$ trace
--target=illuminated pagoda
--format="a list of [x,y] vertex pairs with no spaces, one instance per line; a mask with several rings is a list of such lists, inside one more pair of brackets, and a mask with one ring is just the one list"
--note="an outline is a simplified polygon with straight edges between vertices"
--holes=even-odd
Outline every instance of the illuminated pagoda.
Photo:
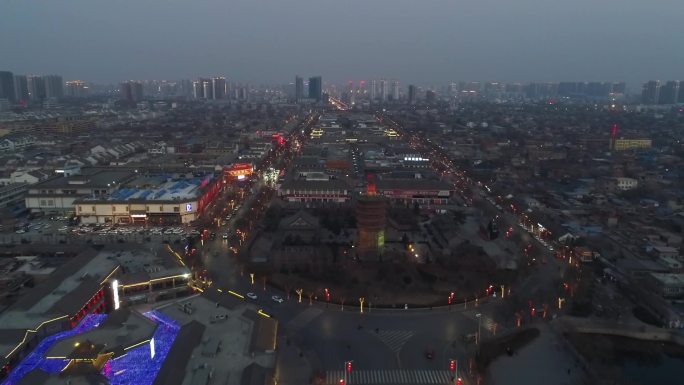
[[381,262],[384,252],[386,217],[386,207],[384,198],[376,195],[375,184],[369,179],[367,194],[358,198],[356,204],[357,236],[356,255],[360,260],[369,261],[377,260]]

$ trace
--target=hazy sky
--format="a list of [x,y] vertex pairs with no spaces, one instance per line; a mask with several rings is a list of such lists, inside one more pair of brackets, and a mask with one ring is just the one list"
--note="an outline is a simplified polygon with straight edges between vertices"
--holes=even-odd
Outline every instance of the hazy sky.
[[169,79],[190,78],[202,75],[224,75],[231,80],[257,83],[288,82],[297,74],[304,76],[323,75],[325,82],[380,78],[397,79],[404,83],[439,84],[452,80],[624,80],[634,84],[647,79],[684,79],[684,0],[266,0],[0,0],[0,68],[19,73],[58,73],[67,78],[99,82],[115,82],[125,79]]

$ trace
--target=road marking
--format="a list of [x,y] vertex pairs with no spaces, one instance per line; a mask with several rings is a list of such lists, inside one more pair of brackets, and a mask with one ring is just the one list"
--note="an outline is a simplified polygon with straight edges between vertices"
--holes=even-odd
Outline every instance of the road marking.
[[[347,377],[350,384],[377,384],[382,385],[389,384],[412,385],[435,384],[449,384],[451,377],[449,370],[355,370]],[[326,371],[326,385],[339,385],[339,380],[345,378],[345,370]]]
[[392,352],[396,354],[400,352],[405,343],[411,338],[413,337],[414,333],[413,331],[394,330],[382,330],[377,333],[370,333],[376,335],[383,343],[389,347]]

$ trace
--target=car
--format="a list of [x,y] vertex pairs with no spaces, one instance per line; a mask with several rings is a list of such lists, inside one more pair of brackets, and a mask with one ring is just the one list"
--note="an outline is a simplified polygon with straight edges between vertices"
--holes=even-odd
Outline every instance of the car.
[[257,300],[258,296],[254,293],[252,292],[250,292],[246,294],[247,297],[253,300]]
[[18,230],[14,233],[21,234],[22,234],[26,232],[25,230],[21,229]]
[[280,303],[284,302],[283,298],[277,295],[273,295],[275,296],[272,296],[272,300],[275,302]]
[[432,359],[434,358],[434,350],[431,349],[427,349],[425,352],[425,354],[426,358],[431,360]]
[[225,233],[223,234],[222,235],[222,239],[226,240],[228,239],[228,235],[229,234]]

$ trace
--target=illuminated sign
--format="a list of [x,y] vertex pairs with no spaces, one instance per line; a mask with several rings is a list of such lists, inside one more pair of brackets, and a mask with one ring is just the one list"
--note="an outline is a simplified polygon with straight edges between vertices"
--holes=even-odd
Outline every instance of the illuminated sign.
[[118,291],[119,285],[118,280],[114,280],[111,285],[112,289],[113,298],[114,306],[114,310],[118,310],[120,306],[119,295]]
[[246,178],[245,175],[244,175],[240,174],[242,175],[237,175],[237,179],[240,180],[244,180]]
[[151,338],[150,343],[150,350],[151,358],[154,358],[155,354],[155,342],[154,338]]
[[193,208],[191,203],[187,203],[189,204],[186,204],[186,211],[188,212],[192,212],[192,210]]

